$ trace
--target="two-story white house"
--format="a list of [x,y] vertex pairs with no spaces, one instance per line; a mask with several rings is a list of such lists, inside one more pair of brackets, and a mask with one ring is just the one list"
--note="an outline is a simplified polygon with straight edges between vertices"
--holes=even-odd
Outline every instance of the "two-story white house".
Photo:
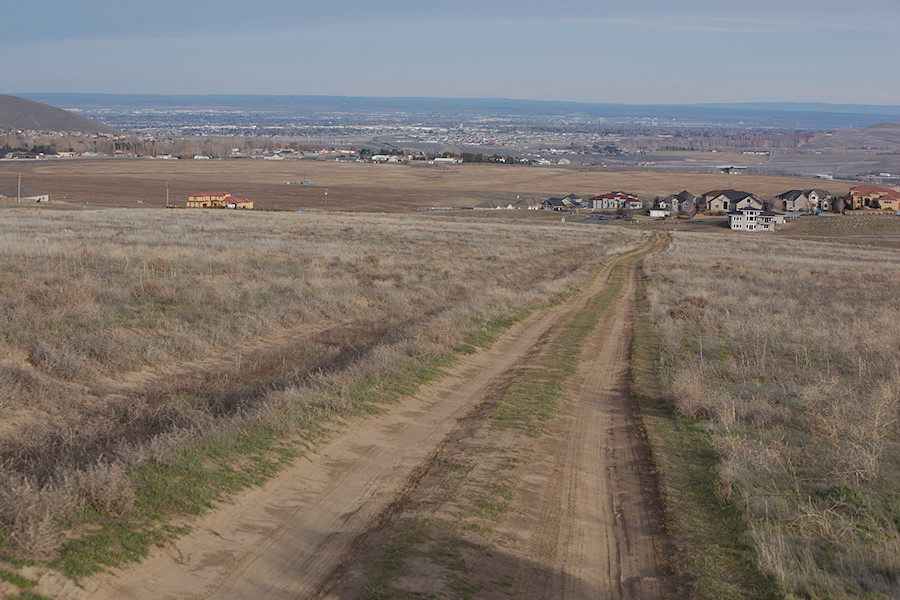
[[784,215],[771,211],[765,211],[758,208],[741,208],[743,209],[727,212],[729,228],[733,230],[756,231],[775,231],[775,224],[784,224]]

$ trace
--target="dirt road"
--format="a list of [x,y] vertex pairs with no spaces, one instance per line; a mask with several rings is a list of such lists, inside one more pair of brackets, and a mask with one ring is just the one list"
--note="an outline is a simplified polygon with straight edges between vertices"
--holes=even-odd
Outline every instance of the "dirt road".
[[[197,522],[192,533],[152,553],[142,564],[74,583],[42,581],[42,590],[60,599],[167,598],[277,598],[354,597],[368,585],[366,580],[384,549],[377,544],[388,536],[391,519],[402,519],[406,507],[418,497],[432,493],[448,457],[479,440],[494,437],[490,443],[523,449],[531,459],[518,473],[512,492],[517,509],[498,523],[498,536],[506,539],[504,557],[482,561],[471,575],[504,579],[507,597],[560,598],[644,598],[660,596],[661,569],[657,530],[642,457],[623,388],[636,284],[634,266],[627,267],[625,283],[585,346],[566,393],[572,400],[548,426],[548,434],[537,438],[512,434],[493,435],[484,417],[486,407],[502,395],[567,322],[606,287],[611,263],[589,288],[560,305],[535,313],[512,328],[492,348],[461,359],[447,376],[377,416],[353,420],[310,455],[259,489],[248,490]],[[428,590],[427,571],[422,571],[418,585]]]

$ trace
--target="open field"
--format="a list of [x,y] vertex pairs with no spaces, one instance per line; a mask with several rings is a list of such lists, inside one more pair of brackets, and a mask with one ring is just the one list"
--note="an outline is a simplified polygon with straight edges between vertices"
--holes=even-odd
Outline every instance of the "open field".
[[[172,597],[254,597],[263,592],[376,598],[438,592],[446,597],[704,597],[891,598],[900,586],[900,365],[896,357],[900,218],[866,216],[797,219],[774,235],[729,232],[715,219],[595,227],[561,222],[558,214],[399,214],[130,210],[54,204],[0,209],[0,595],[33,589],[56,598],[158,597],[164,580]],[[650,359],[661,381],[652,409],[677,416],[706,471],[687,486],[708,491],[705,508],[725,517],[684,531],[678,517],[699,511],[678,498],[667,468],[696,476],[697,464],[673,464],[662,447],[645,452],[642,419],[630,402],[628,349],[638,292],[635,248],[650,248],[651,232],[671,237],[670,248],[647,258]],[[691,537],[730,538],[714,552],[682,550]],[[393,169],[374,165],[325,165],[329,169]],[[657,502],[655,473],[661,473],[665,503]]]
[[465,222],[423,216],[139,210],[54,210],[50,207],[7,208],[0,223],[2,310],[0,380],[0,458],[3,500],[0,511],[0,547],[8,573],[31,558],[75,577],[135,559],[184,530],[181,526],[222,498],[268,478],[309,449],[337,415],[351,415],[371,403],[398,399],[446,368],[453,353],[475,352],[531,307],[557,302],[589,282],[604,261],[643,242],[644,233],[617,228],[606,230],[559,223]]
[[687,161],[698,161],[707,162],[714,161],[720,164],[749,165],[757,165],[765,163],[769,157],[762,155],[750,155],[734,152],[718,152],[714,153],[710,152],[694,151],[659,151],[648,155],[650,159],[655,159],[658,157],[682,160]]
[[[327,209],[373,212],[405,212],[421,206],[473,206],[489,199],[514,200],[518,197],[545,197],[575,193],[588,197],[614,190],[625,190],[649,199],[686,190],[698,194],[714,189],[738,188],[768,197],[796,188],[824,187],[835,194],[847,194],[850,183],[783,177],[642,171],[592,171],[557,168],[480,165],[461,165],[450,168],[431,165],[386,165],[308,161],[234,160],[230,161],[96,160],[31,163],[0,163],[0,189],[16,185],[18,172],[23,175],[23,186],[51,193],[52,202],[132,207],[165,207],[167,181],[171,206],[184,206],[189,194],[222,189],[254,201],[258,209],[324,209],[327,189]],[[287,181],[301,181],[309,178],[313,185],[286,185]]]
[[[774,581],[783,596],[801,598],[894,598],[900,589],[900,367],[898,360],[900,256],[895,249],[879,248],[877,243],[845,243],[862,226],[873,226],[880,235],[897,235],[896,220],[847,217],[804,221],[790,234],[713,236],[673,231],[670,248],[648,267],[650,312],[659,341],[656,363],[664,383],[656,401],[680,414],[687,424],[677,425],[695,439],[709,439],[717,512],[734,511],[745,524],[758,568]],[[700,583],[703,597],[721,598],[723,578],[703,557],[692,568],[713,573]],[[695,491],[672,489],[668,503],[676,511],[693,512],[681,503]],[[681,446],[659,451],[662,472],[678,462]],[[703,525],[675,533],[686,544],[698,543]]]
[[[180,598],[321,597],[333,598],[431,596],[453,598],[488,597],[546,598],[559,596],[647,598],[673,594],[664,569],[667,557],[662,550],[650,494],[643,485],[648,465],[638,456],[621,389],[626,334],[637,254],[609,262],[589,287],[556,306],[537,311],[512,327],[489,350],[462,357],[445,376],[373,417],[355,420],[263,488],[249,490],[198,522],[195,532],[153,552],[143,565],[61,588],[58,598]],[[582,346],[590,361],[564,361],[570,351]],[[592,368],[595,357],[604,368]]]

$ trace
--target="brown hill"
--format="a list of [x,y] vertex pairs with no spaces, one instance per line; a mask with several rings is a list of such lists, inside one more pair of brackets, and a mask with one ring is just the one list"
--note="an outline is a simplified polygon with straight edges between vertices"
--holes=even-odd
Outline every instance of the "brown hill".
[[70,131],[78,131],[88,133],[122,133],[117,129],[72,113],[56,107],[9,95],[0,95],[0,130]]
[[807,145],[808,148],[818,150],[844,151],[863,150],[894,153],[900,152],[900,123],[882,123],[862,129],[845,129],[826,134],[826,133],[819,134],[812,138]]

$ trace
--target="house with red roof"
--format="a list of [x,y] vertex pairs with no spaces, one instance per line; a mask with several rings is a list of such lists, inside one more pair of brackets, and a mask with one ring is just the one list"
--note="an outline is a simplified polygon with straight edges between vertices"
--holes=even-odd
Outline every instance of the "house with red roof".
[[589,205],[593,210],[617,210],[621,209],[636,210],[643,208],[642,202],[634,195],[619,191],[616,191],[590,198]]
[[893,189],[880,187],[876,185],[866,184],[850,188],[851,209],[855,210],[867,208],[885,208],[895,210],[900,209],[900,193]]

